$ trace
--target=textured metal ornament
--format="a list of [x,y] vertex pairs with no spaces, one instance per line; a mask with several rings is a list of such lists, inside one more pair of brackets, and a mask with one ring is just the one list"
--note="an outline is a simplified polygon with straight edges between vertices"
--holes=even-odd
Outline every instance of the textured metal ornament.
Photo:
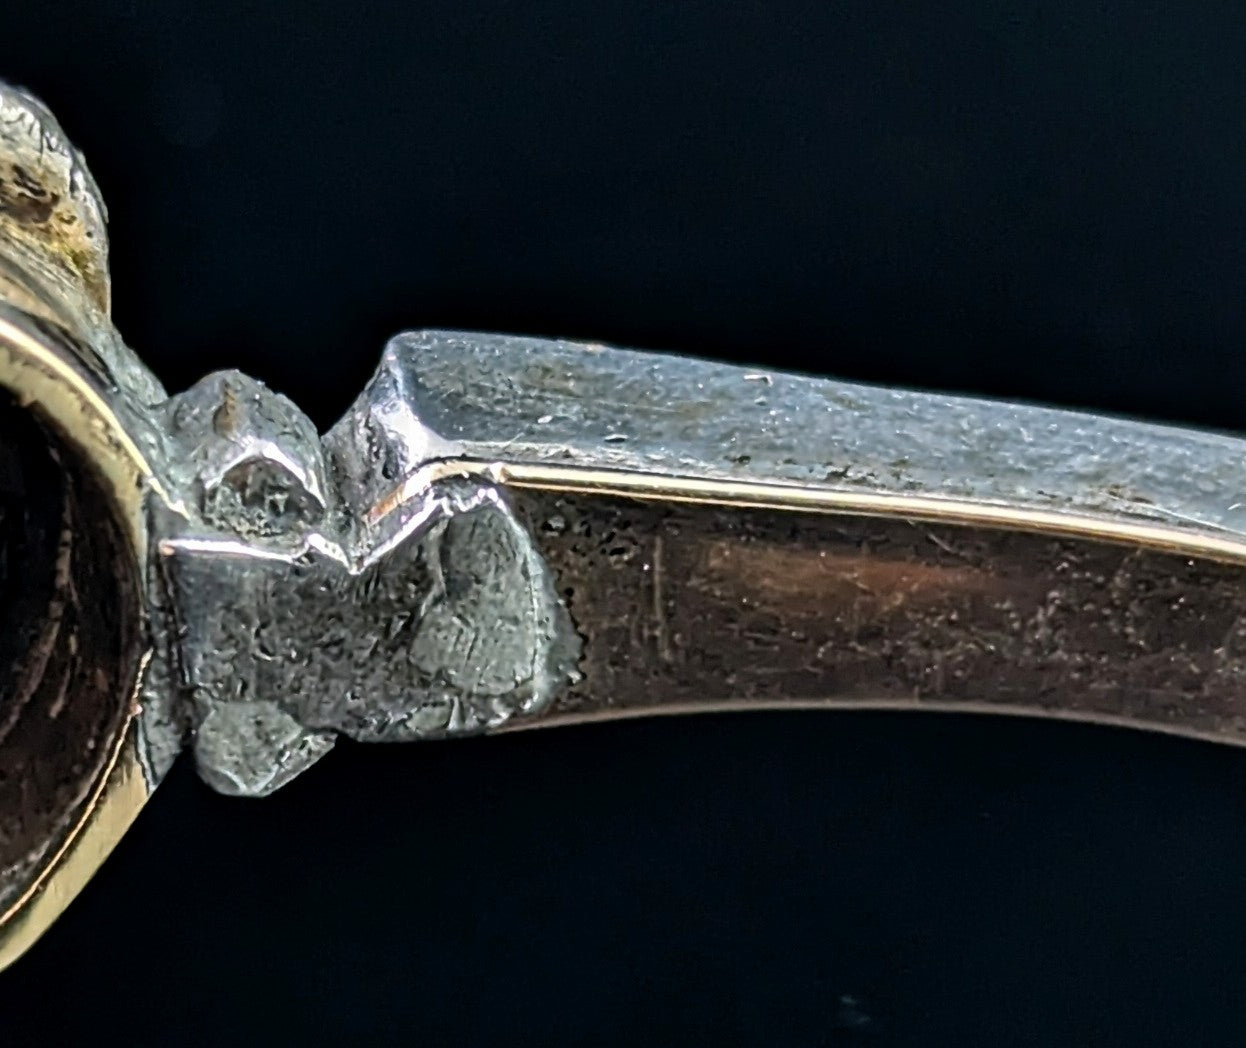
[[1028,406],[908,392],[567,342],[452,332],[400,334],[385,349],[379,370],[346,416],[322,437],[293,403],[238,372],[219,372],[171,398],[120,339],[110,320],[105,211],[84,164],[45,109],[23,91],[0,85],[0,780],[0,966],[19,956],[87,881],[185,746],[207,783],[226,793],[259,797],[287,783],[345,737],[372,741],[427,739],[641,714],[776,707],[974,710],[1111,722],[1229,742],[1246,742],[1246,440]]

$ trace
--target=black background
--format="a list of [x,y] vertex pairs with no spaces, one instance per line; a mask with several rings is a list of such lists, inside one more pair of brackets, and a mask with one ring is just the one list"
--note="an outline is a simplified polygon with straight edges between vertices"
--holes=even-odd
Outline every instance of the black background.
[[[94,3],[77,12],[10,0],[0,8],[0,74],[42,94],[86,153],[111,208],[116,322],[171,389],[224,365],[244,368],[295,399],[324,427],[344,411],[394,330],[434,325],[574,336],[913,386],[991,394],[1246,430],[1246,30],[1231,4],[1019,4],[639,3]],[[1246,758],[1232,750],[1108,729],[927,715],[758,715],[623,725],[407,748],[343,746],[298,782],[264,803],[219,799],[181,763],[93,883],[39,945],[0,980],[0,1039],[5,1045],[480,1044],[1082,1045],[1241,1044],[1246,1035]]]

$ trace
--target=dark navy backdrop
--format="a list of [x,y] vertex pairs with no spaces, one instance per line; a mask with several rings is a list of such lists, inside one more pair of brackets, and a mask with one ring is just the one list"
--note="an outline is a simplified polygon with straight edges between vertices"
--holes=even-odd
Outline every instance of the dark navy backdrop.
[[[1227,3],[833,4],[822,2],[251,4],[100,2],[77,6],[9,0],[0,14],[0,73],[43,94],[86,153],[111,206],[117,322],[170,387],[181,388],[212,367],[244,366],[330,424],[371,371],[385,337],[399,328],[437,325],[574,336],[910,385],[1015,397],[1246,430],[1246,10]],[[218,799],[181,765],[94,883],[41,944],[0,982],[0,1038],[6,1044],[89,1044],[104,1031],[126,1045],[428,1044],[1123,1045],[1241,1044],[1246,1035],[1246,754],[1203,745],[1083,727],[876,715],[759,715],[632,725],[404,749],[345,747],[281,795],[260,804]]]

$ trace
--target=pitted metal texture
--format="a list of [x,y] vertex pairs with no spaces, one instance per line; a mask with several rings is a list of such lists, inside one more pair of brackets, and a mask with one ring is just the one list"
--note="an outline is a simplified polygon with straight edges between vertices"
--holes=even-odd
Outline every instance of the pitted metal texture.
[[[339,733],[362,741],[397,741],[480,732],[544,707],[575,678],[577,639],[540,555],[497,488],[477,478],[442,476],[413,494],[401,486],[420,465],[410,451],[439,445],[384,382],[375,384],[327,439],[327,457],[309,421],[288,401],[246,376],[222,372],[171,399],[162,411],[183,452],[177,459],[190,516],[167,518],[160,554],[179,689],[189,713],[195,756],[203,777],[223,792],[260,796],[280,786],[328,752]],[[372,466],[377,462],[401,462],[388,483]],[[362,476],[347,469],[357,461],[369,464]]]

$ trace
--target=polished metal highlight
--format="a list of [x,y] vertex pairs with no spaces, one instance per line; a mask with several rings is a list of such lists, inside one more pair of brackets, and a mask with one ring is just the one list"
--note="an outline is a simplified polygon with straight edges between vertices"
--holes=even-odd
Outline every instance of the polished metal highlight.
[[180,751],[189,746],[204,781],[227,794],[264,796],[327,754],[339,736],[368,741],[432,739],[643,714],[746,708],[878,708],[986,711],[1108,722],[1240,744],[1246,734],[1246,439],[1028,406],[879,388],[577,343],[455,332],[399,334],[385,349],[379,370],[346,416],[322,438],[297,406],[240,372],[220,372],[171,397],[117,336],[110,319],[104,207],[83,163],[45,109],[21,90],[0,86],[0,615],[0,967],[17,957],[65,906],[111,849]]

